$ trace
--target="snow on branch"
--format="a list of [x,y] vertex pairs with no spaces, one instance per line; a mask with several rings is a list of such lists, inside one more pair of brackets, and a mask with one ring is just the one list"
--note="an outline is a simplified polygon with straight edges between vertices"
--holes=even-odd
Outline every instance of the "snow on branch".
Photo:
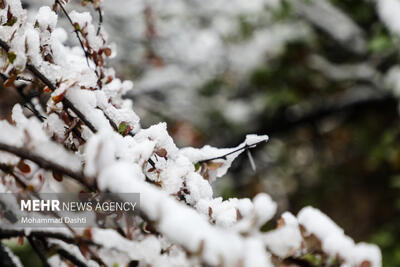
[[[108,229],[90,228],[73,231],[69,228],[49,229],[42,231],[6,229],[0,224],[0,239],[25,236],[29,240],[44,264],[58,266],[70,263],[80,266],[106,266],[134,264],[158,266],[267,266],[278,266],[289,260],[305,261],[312,255],[328,265],[332,262],[346,266],[381,266],[381,253],[375,245],[355,244],[341,229],[322,213],[310,207],[305,208],[296,216],[284,212],[275,230],[263,232],[262,227],[276,216],[277,206],[268,194],[261,193],[252,198],[225,198],[215,196],[211,184],[216,178],[225,175],[235,158],[240,154],[269,139],[265,136],[248,135],[243,143],[234,148],[219,149],[207,146],[200,149],[190,148],[179,149],[169,134],[165,122],[143,129],[130,101],[121,97],[133,87],[132,82],[116,79],[115,70],[106,66],[107,60],[117,52],[108,44],[106,32],[101,28],[102,12],[99,1],[89,1],[100,14],[100,24],[96,27],[89,12],[70,11],[64,0],[55,3],[70,21],[78,38],[79,47],[65,45],[68,30],[57,27],[58,15],[47,6],[40,8],[36,17],[30,22],[19,0],[0,1],[0,46],[3,52],[0,58],[1,71],[5,87],[19,88],[28,84],[39,92],[38,96],[47,96],[47,104],[41,109],[46,116],[27,118],[21,105],[15,105],[12,112],[12,123],[0,121],[0,159],[2,174],[0,192],[18,192],[26,190],[57,192],[71,190],[80,191],[82,187],[68,187],[62,176],[70,176],[92,192],[137,192],[141,198],[139,212],[132,223],[134,229],[123,229],[117,225]],[[31,186],[18,186],[18,179],[29,180]],[[57,253],[50,258],[45,248],[54,248]],[[36,180],[41,186],[32,186]]]

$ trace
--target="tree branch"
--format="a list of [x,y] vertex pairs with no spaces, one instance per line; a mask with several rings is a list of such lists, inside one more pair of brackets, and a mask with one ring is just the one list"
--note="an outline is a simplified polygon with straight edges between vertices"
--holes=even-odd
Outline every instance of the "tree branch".
[[27,239],[29,242],[32,248],[36,253],[40,259],[43,267],[50,267],[50,266],[47,261],[47,259],[42,250],[37,243],[37,240],[31,236],[28,236]]
[[41,231],[37,230],[33,230],[28,233],[30,234],[26,234],[26,233],[22,228],[21,230],[17,229],[6,229],[0,228],[0,239],[4,239],[16,237],[21,237],[30,236],[38,238],[52,238],[64,241],[65,243],[72,244],[79,244],[80,242],[84,243],[88,245],[92,245],[97,247],[101,247],[101,245],[97,244],[90,240],[86,238],[82,237],[78,237],[68,236],[62,233],[58,232]]
[[234,150],[225,154],[220,156],[207,159],[199,161],[198,163],[203,163],[215,160],[221,159],[226,160],[227,156],[228,156],[242,150],[246,150],[252,148],[253,148],[259,144],[265,142],[265,140],[261,140],[263,141],[260,141],[250,145],[246,144],[241,147]]
[[0,242],[0,261],[3,267],[16,267],[18,266],[16,262],[14,262],[13,257],[14,256],[15,258],[15,255],[13,255],[9,248],[4,245]]
[[[59,0],[55,0],[55,1],[60,7],[62,11],[67,18],[70,23],[73,27],[74,29],[74,33],[75,33],[78,40],[83,51],[84,52],[88,67],[90,68],[89,59],[89,54],[85,48],[81,39],[79,35],[79,31],[76,28],[73,22],[68,13],[63,6]],[[96,75],[98,74],[95,71]]]
[[[86,118],[84,114],[77,109],[65,96],[62,100],[63,105],[67,108],[71,109],[85,124],[89,129],[95,133],[97,130],[90,121]],[[28,63],[27,62],[26,67],[31,73],[42,81],[45,85],[49,87],[51,91],[55,91],[57,89],[55,85],[44,75],[34,66]],[[10,48],[8,44],[2,40],[0,38],[0,47],[2,47],[7,53],[10,49]]]
[[22,158],[31,160],[40,166],[41,168],[53,171],[55,171],[68,176],[74,179],[86,187],[91,190],[95,190],[94,186],[87,182],[82,172],[77,172],[64,167],[55,162],[49,160],[41,156],[31,152],[30,150],[23,148],[12,146],[4,143],[0,143],[0,150],[6,151]]

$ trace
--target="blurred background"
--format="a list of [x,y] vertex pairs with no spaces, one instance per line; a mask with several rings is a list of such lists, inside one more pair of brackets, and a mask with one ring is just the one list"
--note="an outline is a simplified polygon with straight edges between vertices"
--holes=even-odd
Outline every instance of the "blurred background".
[[[268,192],[279,205],[279,213],[286,210],[296,213],[304,206],[311,205],[320,209],[332,218],[355,240],[373,242],[382,247],[384,266],[400,266],[400,131],[399,108],[400,86],[400,1],[394,0],[183,0],[102,0],[103,24],[118,52],[112,63],[120,78],[132,80],[135,88],[125,97],[131,98],[144,128],[160,121],[167,121],[169,131],[180,147],[189,146],[200,147],[206,144],[221,147],[237,146],[247,133],[268,134],[270,141],[252,151],[257,167],[256,171],[252,171],[248,158],[244,155],[237,159],[228,175],[215,183],[215,194],[225,197],[252,197],[260,191]],[[1,88],[0,103],[2,117],[7,117],[18,96]],[[52,5],[53,1],[24,1],[32,17],[42,4]],[[66,10],[76,9],[90,11],[91,7],[81,7],[81,1],[71,0]],[[61,14],[59,24],[70,28]],[[76,44],[70,29],[68,42]],[[99,20],[97,12],[92,12],[95,23]]]

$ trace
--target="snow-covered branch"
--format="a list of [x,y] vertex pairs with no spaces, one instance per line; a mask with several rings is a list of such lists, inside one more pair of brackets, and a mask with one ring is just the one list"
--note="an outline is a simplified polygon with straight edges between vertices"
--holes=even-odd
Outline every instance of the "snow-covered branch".
[[[226,174],[234,159],[243,152],[268,140],[267,136],[248,135],[243,143],[233,148],[220,149],[208,146],[201,148],[177,148],[164,122],[142,130],[139,118],[133,110],[131,101],[121,97],[132,88],[132,82],[117,79],[114,69],[106,67],[107,59],[116,53],[107,42],[107,35],[102,28],[93,26],[91,15],[87,12],[69,11],[63,1],[55,2],[73,26],[81,47],[72,47],[65,44],[67,32],[57,26],[58,15],[47,6],[40,8],[34,20],[30,21],[19,0],[0,1],[0,46],[4,52],[0,57],[3,76],[7,78],[7,87],[14,87],[27,84],[37,87],[42,96],[47,95],[48,99],[43,109],[46,119],[27,118],[20,104],[15,105],[12,112],[12,123],[0,121],[0,163],[18,172],[18,178],[29,180],[30,186],[20,187],[4,166],[0,193],[30,190],[37,192],[79,191],[81,187],[71,187],[62,179],[62,175],[69,176],[95,192],[140,193],[139,213],[132,223],[134,229],[111,229],[88,228],[70,232],[66,229],[42,231],[7,229],[0,225],[0,238],[25,236],[45,264],[60,266],[65,261],[80,266],[124,266],[132,262],[157,266],[200,266],[206,264],[213,266],[275,266],[289,258],[302,260],[309,254],[319,258],[325,264],[335,263],[350,266],[381,266],[380,250],[373,245],[356,244],[335,224],[321,212],[310,207],[305,208],[296,216],[285,212],[274,231],[262,232],[262,227],[276,215],[277,205],[268,194],[260,193],[253,198],[227,199],[213,196],[212,181]],[[144,11],[147,17],[148,38],[156,38],[150,7]],[[53,246],[59,254],[48,258],[44,247]],[[103,16],[98,1],[93,1],[94,8]]]

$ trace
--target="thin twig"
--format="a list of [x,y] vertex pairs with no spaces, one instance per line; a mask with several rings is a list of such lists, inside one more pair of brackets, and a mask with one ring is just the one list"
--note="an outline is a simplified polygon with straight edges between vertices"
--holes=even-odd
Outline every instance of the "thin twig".
[[97,9],[99,16],[99,20],[98,27],[96,35],[98,36],[100,34],[101,26],[103,22],[103,18],[101,9],[100,7],[98,8]]
[[225,154],[220,156],[207,159],[199,161],[198,163],[203,163],[215,160],[220,159],[226,160],[228,156],[242,150],[246,150],[252,148],[261,143],[265,142],[265,140],[261,140],[263,141],[260,141],[250,145],[246,144],[243,146]]
[[59,0],[55,0],[55,1],[60,7],[64,14],[67,18],[71,25],[73,26],[74,30],[74,31],[82,49],[84,52],[87,63],[90,69],[89,58],[89,54],[85,48],[81,39],[79,35],[79,31],[75,28],[74,24],[68,13],[63,6]]

